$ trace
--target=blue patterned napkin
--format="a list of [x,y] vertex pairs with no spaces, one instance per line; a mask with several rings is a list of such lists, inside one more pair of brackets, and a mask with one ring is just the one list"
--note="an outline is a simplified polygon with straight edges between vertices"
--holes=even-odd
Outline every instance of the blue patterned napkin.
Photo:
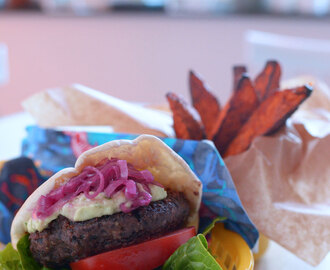
[[32,160],[24,157],[20,157],[6,162],[0,172],[0,242],[7,243],[10,241],[10,228],[13,217],[23,203],[28,197],[40,184],[44,182],[44,178],[39,173]]
[[[255,245],[259,235],[257,230],[247,215],[242,205],[233,182],[231,176],[218,152],[211,141],[206,140],[202,141],[183,140],[172,138],[160,138],[184,159],[203,183],[203,188],[202,205],[200,215],[201,229],[207,225],[214,216],[223,216],[229,218],[224,222],[227,228],[240,234],[246,241],[251,248]],[[139,135],[112,133],[76,132],[67,132],[57,131],[50,129],[45,129],[35,126],[31,126],[27,128],[28,137],[24,140],[22,148],[22,154],[33,159],[39,167],[41,172],[44,176],[48,176],[64,168],[74,166],[76,158],[80,153],[93,147],[107,142],[112,140],[123,139],[134,139]]]

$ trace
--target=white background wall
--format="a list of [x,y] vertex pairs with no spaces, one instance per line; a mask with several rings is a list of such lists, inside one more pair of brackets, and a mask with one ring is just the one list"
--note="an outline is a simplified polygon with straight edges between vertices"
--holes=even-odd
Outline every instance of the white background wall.
[[[51,17],[37,13],[0,13],[0,41],[8,45],[10,79],[8,84],[0,86],[0,116],[21,110],[20,102],[31,94],[50,87],[67,85],[73,82],[78,82],[103,91],[120,98],[136,101],[162,103],[166,101],[164,96],[167,91],[176,91],[188,97],[187,72],[191,67],[201,74],[223,102],[228,98],[232,85],[231,65],[246,62],[244,34],[247,30],[252,29],[297,36],[330,39],[330,20],[283,18],[257,16],[235,16],[206,19],[171,18],[159,15],[111,14],[99,17]],[[257,68],[261,68],[260,63],[256,66],[249,60],[254,75]],[[306,63],[307,70],[310,63]]]

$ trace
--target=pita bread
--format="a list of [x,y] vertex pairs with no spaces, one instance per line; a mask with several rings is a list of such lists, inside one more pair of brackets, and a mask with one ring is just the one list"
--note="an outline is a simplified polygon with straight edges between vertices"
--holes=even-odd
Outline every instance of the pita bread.
[[139,170],[149,170],[157,181],[167,188],[184,193],[190,204],[191,211],[188,220],[188,226],[198,226],[198,212],[201,200],[202,190],[202,184],[182,158],[158,138],[150,135],[142,135],[134,140],[122,140],[112,141],[92,149],[83,153],[77,160],[74,168],[67,168],[57,173],[49,179],[34,192],[26,201],[16,215],[12,224],[11,233],[12,244],[16,249],[16,245],[20,238],[26,234],[26,226],[24,225],[31,217],[32,212],[35,207],[40,196],[48,194],[53,189],[64,184],[74,176],[79,174],[86,166],[94,166],[104,159],[113,157],[126,160]]

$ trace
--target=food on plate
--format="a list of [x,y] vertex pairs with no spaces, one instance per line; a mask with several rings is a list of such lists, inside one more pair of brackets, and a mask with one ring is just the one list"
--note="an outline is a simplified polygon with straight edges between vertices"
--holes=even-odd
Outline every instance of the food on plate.
[[237,65],[233,67],[233,92],[235,92],[237,88],[238,83],[243,75],[243,74],[247,73],[247,69],[246,66],[238,65]]
[[[27,253],[40,264],[51,268],[66,267],[71,264],[72,269],[96,269],[115,256],[122,258],[122,269],[153,269],[163,264],[170,255],[163,250],[167,249],[172,252],[194,235],[195,229],[187,228],[198,224],[198,212],[201,200],[202,184],[181,157],[154,136],[143,135],[132,141],[126,140],[113,141],[87,151],[78,158],[75,167],[62,170],[49,179],[28,198],[15,217],[11,230],[12,246],[20,251],[22,243],[29,246]],[[143,250],[149,250],[149,260],[141,260],[134,257],[139,250],[143,256]]]
[[248,76],[242,76],[238,84],[236,91],[233,92],[232,96],[223,109],[219,115],[217,120],[214,125],[216,132],[213,137],[213,140],[217,148],[221,154],[223,154],[231,141],[238,133],[240,129],[259,105],[259,101],[257,96],[253,85],[251,81]]
[[281,69],[279,64],[277,61],[271,60],[266,63],[266,65],[263,70],[256,78],[254,82],[256,92],[258,96],[260,101],[264,100],[265,99],[279,89],[280,85],[280,83]]
[[196,75],[193,71],[190,71],[189,76],[189,81],[190,91],[192,102],[193,107],[197,110],[200,116],[205,128],[205,132],[208,138],[211,138],[211,135],[214,128],[214,124],[221,110],[219,102],[215,96],[208,90],[201,78]]
[[246,123],[244,124],[235,138],[230,144],[224,155],[225,157],[243,152],[249,147],[255,137],[266,134],[270,135],[276,131],[282,126],[288,117],[294,113],[294,112],[303,101],[310,96],[312,89],[308,86],[294,88],[276,92],[261,103],[259,107],[254,112]]
[[[165,195],[158,197],[157,192],[151,192],[153,199],[149,204],[147,200],[139,203],[133,207],[134,213],[128,215],[132,210],[124,209],[125,205],[120,195],[113,195],[113,199],[108,199],[109,203],[108,210],[116,199],[120,201],[124,212],[116,212],[120,209],[116,209],[114,214],[103,213],[99,214],[97,212],[100,205],[94,206],[90,209],[85,205],[78,215],[83,215],[82,218],[73,216],[72,220],[62,215],[60,215],[45,228],[41,232],[37,231],[30,231],[30,249],[35,259],[42,264],[51,267],[60,267],[79,260],[108,251],[140,243],[181,228],[186,221],[189,214],[189,203],[181,193],[173,192],[167,192],[167,197],[163,198]],[[125,190],[129,189],[128,183]],[[92,216],[89,211],[94,211]],[[87,220],[81,221],[79,220],[87,218]],[[152,185],[148,184],[151,190]],[[109,194],[106,198],[110,198]],[[100,204],[102,202],[94,202]]]
[[177,138],[184,139],[200,140],[205,138],[204,128],[201,122],[200,116],[196,110],[186,102],[183,98],[179,96],[174,93],[168,93],[166,96],[173,114],[174,128]]
[[[199,119],[195,112],[189,109],[189,105],[181,97],[179,101],[174,102],[168,98],[169,95],[176,97],[175,93],[171,93],[167,95],[173,115],[174,127],[177,138],[190,139],[199,139],[203,138],[203,126],[207,127],[206,130],[207,138],[213,141],[218,150],[223,157],[239,154],[248,149],[254,139],[259,136],[272,134],[284,125],[287,119],[296,111],[299,106],[312,93],[312,88],[308,85],[290,89],[282,90],[279,89],[281,72],[280,64],[276,61],[272,60],[267,62],[264,68],[254,81],[250,79],[246,72],[247,70],[245,66],[234,66],[233,70],[234,80],[234,90],[231,97],[222,109],[215,110],[214,104],[219,104],[214,96],[209,91],[205,89],[204,84],[194,73],[190,73],[190,83],[192,100],[194,105],[201,116],[201,123],[193,119]],[[213,124],[209,121],[213,118]]]

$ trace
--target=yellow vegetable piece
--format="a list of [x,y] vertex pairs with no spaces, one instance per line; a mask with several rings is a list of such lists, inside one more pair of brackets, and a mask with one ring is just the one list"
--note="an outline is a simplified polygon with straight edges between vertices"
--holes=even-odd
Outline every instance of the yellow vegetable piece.
[[217,223],[212,230],[211,235],[211,241],[209,247],[211,252],[215,257],[217,261],[224,270],[252,270],[254,266],[254,260],[252,252],[249,247],[244,240],[240,235],[234,232],[225,229],[223,223]]

